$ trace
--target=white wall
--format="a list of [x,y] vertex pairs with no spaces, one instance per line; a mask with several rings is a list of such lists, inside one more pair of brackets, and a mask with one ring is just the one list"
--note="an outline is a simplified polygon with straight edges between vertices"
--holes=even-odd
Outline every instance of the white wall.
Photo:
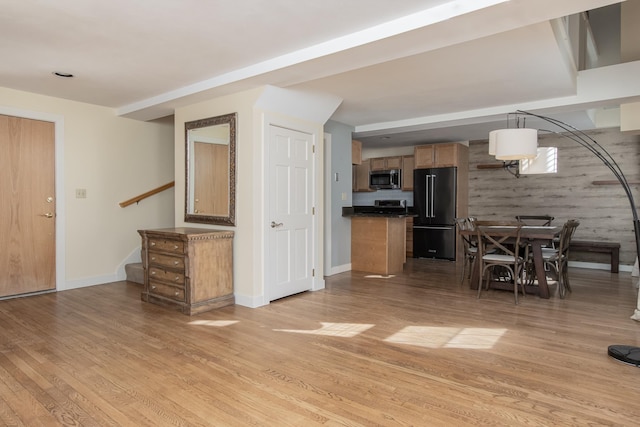
[[[63,230],[57,230],[58,238],[65,240],[66,252],[56,256],[64,260],[64,283],[57,282],[58,290],[122,280],[124,263],[139,258],[140,238],[137,229],[173,226],[174,221],[173,190],[169,190],[126,208],[120,208],[118,203],[172,181],[174,177],[173,158],[173,124],[169,122],[142,122],[116,116],[113,109],[8,89],[0,87],[0,105],[4,114],[20,115],[20,112],[49,114],[63,117],[62,136],[63,155],[61,160],[64,170],[56,172],[57,179],[63,181],[64,197],[62,206],[58,205],[58,213],[64,215],[62,219]],[[75,188],[86,188],[86,199],[75,199]]]
[[[325,244],[330,244],[330,261],[329,268],[324,272],[327,276],[350,270],[351,256],[351,220],[342,216],[342,206],[352,206],[352,179],[351,146],[353,127],[334,121],[329,121],[324,125],[325,132],[331,134],[331,141],[330,156],[325,156],[330,163],[329,178],[327,182],[325,202],[330,213],[324,224],[329,230],[330,238]],[[338,180],[335,179],[338,173]],[[343,200],[343,193],[346,198]]]
[[[266,177],[265,168],[267,133],[268,125],[273,124],[305,132],[312,135],[316,144],[316,171],[314,193],[316,197],[316,241],[314,266],[316,273],[313,290],[324,287],[323,274],[323,170],[323,131],[322,124],[340,103],[331,97],[317,96],[269,86],[213,99],[177,109],[175,113],[175,178],[176,182],[175,203],[176,226],[198,227],[212,229],[225,229],[234,231],[234,293],[237,304],[252,307],[268,304],[265,287],[267,283],[265,261],[270,255],[265,253],[266,218],[265,213],[268,190],[265,186]],[[237,112],[237,134],[236,225],[232,227],[184,223],[185,179],[185,160],[184,122]]]
[[[177,109],[175,113],[175,179],[176,183],[175,200],[175,225],[202,228],[231,230],[235,232],[234,239],[234,292],[238,301],[263,293],[260,284],[253,281],[254,268],[261,266],[261,260],[254,252],[254,236],[256,232],[254,224],[254,212],[257,208],[254,198],[254,182],[262,169],[258,163],[257,156],[262,150],[258,143],[253,117],[253,106],[263,90],[259,89],[214,99]],[[184,223],[185,183],[185,144],[184,123],[190,121],[227,114],[237,112],[236,147],[236,227],[188,223]]]

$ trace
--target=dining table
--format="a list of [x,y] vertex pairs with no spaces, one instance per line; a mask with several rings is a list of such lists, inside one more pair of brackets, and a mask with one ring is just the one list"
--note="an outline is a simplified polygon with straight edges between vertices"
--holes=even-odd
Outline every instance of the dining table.
[[[526,243],[530,245],[536,278],[537,282],[537,286],[525,286],[528,292],[538,293],[539,297],[547,299],[550,298],[549,286],[547,281],[542,252],[542,247],[550,244],[554,238],[558,237],[562,230],[562,226],[530,226],[524,225],[520,227],[520,238],[521,244]],[[514,225],[477,225],[492,236],[499,237],[516,238],[518,226]],[[470,288],[477,289],[480,283],[480,263],[475,261],[470,280]],[[460,235],[469,236],[473,239],[476,235],[476,231],[472,230],[460,230]]]

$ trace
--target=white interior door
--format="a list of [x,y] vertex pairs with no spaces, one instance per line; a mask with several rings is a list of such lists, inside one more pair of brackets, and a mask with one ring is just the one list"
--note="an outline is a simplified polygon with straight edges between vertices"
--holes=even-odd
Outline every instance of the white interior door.
[[269,129],[269,163],[268,167],[269,221],[267,268],[268,273],[267,292],[270,301],[311,289],[313,282],[313,242],[314,238],[313,221],[313,139],[312,135],[271,125]]

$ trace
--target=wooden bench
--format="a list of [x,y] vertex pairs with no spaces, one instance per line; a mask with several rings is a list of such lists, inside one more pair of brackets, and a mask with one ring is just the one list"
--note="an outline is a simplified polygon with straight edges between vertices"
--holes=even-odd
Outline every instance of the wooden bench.
[[571,240],[569,248],[570,251],[605,253],[610,254],[610,269],[611,273],[619,273],[619,257],[620,243],[613,242],[595,241]]

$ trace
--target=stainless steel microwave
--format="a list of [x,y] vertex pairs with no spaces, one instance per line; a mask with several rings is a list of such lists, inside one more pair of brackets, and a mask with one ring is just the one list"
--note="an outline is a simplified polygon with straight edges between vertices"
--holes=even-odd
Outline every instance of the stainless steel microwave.
[[391,169],[393,170],[373,171],[370,172],[369,187],[372,189],[401,189],[401,170],[397,169]]

